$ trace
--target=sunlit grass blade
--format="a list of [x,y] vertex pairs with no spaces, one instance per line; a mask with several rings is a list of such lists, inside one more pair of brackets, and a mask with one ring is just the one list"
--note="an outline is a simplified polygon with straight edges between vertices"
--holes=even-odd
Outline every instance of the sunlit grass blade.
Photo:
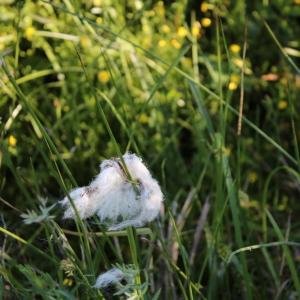
[[289,241],[280,241],[278,242],[274,242],[258,244],[244,247],[236,250],[232,252],[229,256],[227,260],[227,263],[230,263],[233,257],[239,253],[246,252],[248,251],[251,252],[254,250],[259,250],[263,248],[267,248],[271,247],[282,246],[286,245],[287,246],[291,246],[300,247],[300,243]]
[[54,263],[57,263],[56,259],[50,256],[46,253],[42,251],[38,248],[30,243],[29,243],[25,240],[19,236],[8,230],[0,226],[0,230],[2,233],[3,234],[7,235],[21,243],[26,245],[34,251],[40,254],[40,255]]

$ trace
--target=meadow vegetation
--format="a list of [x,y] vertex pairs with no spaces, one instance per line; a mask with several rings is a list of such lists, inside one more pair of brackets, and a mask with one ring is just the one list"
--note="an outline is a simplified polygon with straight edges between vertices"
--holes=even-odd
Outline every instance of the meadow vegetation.
[[[5,299],[282,299],[300,299],[300,211],[299,100],[300,78],[300,4],[299,0],[225,1],[83,0],[1,0],[0,5],[0,248],[0,298]],[[62,220],[63,210],[57,203],[74,187],[88,185],[98,173],[101,161],[129,151],[141,156],[161,186],[164,196],[164,208],[156,220],[142,228],[130,228],[119,231],[107,231],[96,217],[82,221]],[[134,282],[124,282],[120,290],[112,286],[103,290],[94,288],[96,277],[114,266],[123,269]]]

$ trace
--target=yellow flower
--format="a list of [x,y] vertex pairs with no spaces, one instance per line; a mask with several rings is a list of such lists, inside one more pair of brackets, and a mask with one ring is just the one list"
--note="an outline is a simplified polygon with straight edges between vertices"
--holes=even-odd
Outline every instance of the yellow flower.
[[93,5],[96,6],[101,6],[102,2],[102,0],[93,0]]
[[168,34],[166,33],[170,33],[170,31],[171,31],[169,26],[167,25],[163,25],[161,28],[162,32]]
[[230,81],[228,86],[229,90],[231,90],[232,91],[237,89],[240,81],[240,79],[239,75],[235,74],[232,74],[230,78]]
[[73,284],[73,280],[69,278],[65,278],[63,282],[63,285],[68,286],[72,286]]
[[159,39],[158,45],[160,48],[164,48],[166,45],[167,44],[165,40],[161,39],[160,41]]
[[110,78],[110,76],[109,72],[105,71],[100,71],[98,74],[98,79],[101,83],[105,83],[104,84],[108,82]]
[[230,51],[234,53],[239,53],[241,49],[241,47],[237,44],[231,44],[230,47]]
[[[244,66],[244,70],[245,74],[249,75],[252,74],[252,70],[247,66],[247,61],[244,62],[243,60],[244,59],[238,58],[233,58],[232,60],[234,64],[238,67],[242,69],[243,67]],[[244,64],[244,63],[245,63],[245,67]]]
[[182,38],[186,36],[187,36],[188,32],[186,28],[184,26],[180,26],[177,31],[177,35]]
[[227,157],[230,156],[231,152],[231,148],[223,146],[222,151],[223,155]]
[[16,146],[17,140],[13,135],[10,135],[8,138],[8,142],[9,146],[13,146],[12,147]]
[[202,2],[200,8],[201,12],[205,13],[206,12],[209,10],[209,4],[206,2]]
[[192,35],[195,37],[196,37],[200,36],[200,32],[201,24],[197,21],[195,22],[194,22],[192,26],[192,30],[190,31],[192,31]]
[[240,81],[240,76],[236,74],[232,74],[230,78],[230,81],[233,82],[237,83],[237,85]]
[[25,35],[28,40],[31,40],[33,36],[36,32],[36,29],[34,27],[30,26],[31,27],[27,27],[25,31]]
[[90,45],[90,41],[88,37],[89,36],[84,36],[86,35],[80,37],[80,43],[83,48],[88,48]]
[[181,45],[177,39],[172,39],[171,42],[172,46],[177,49],[181,48]]
[[253,171],[249,173],[248,176],[248,181],[251,183],[253,183],[257,181],[258,177],[257,173]]
[[149,123],[149,117],[144,113],[142,113],[139,117],[139,119],[140,123],[145,124]]
[[203,27],[207,27],[211,26],[211,24],[212,22],[210,18],[202,18],[201,21],[201,23]]
[[97,17],[96,22],[98,24],[102,24],[103,23],[103,19],[101,17]]
[[300,0],[294,0],[294,2],[296,5],[300,5]]
[[238,84],[235,82],[231,81],[228,86],[229,90],[236,90],[238,88]]
[[70,279],[66,278],[63,280],[63,285],[67,285],[69,280]]
[[283,110],[287,108],[288,106],[288,102],[284,100],[280,100],[278,103],[278,105],[277,105],[279,110]]

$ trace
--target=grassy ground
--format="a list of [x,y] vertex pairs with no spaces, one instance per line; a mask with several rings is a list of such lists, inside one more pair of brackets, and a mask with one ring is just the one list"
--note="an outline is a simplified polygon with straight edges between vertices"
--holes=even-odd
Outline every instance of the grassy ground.
[[[0,295],[5,299],[121,299],[128,297],[143,299],[300,299],[300,225],[299,221],[300,161],[298,143],[300,135],[299,119],[300,57],[299,29],[300,8],[299,1],[169,1],[122,1],[104,0],[84,1],[60,0],[16,1],[4,0],[0,5],[1,96],[0,101],[0,171],[1,239]],[[87,185],[98,172],[101,161],[129,150],[142,156],[162,187],[165,197],[164,209],[159,219],[145,228],[112,233],[105,232],[96,218],[81,222],[63,222],[61,210],[56,204],[71,187]],[[111,268],[113,264],[132,264],[139,269],[134,285],[126,286],[123,295],[113,296],[113,288],[102,291],[92,288],[98,274]]]

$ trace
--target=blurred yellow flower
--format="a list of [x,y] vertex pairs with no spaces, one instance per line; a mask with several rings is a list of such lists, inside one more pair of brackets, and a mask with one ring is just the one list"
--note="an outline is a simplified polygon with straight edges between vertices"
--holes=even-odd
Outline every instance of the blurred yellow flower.
[[13,135],[10,135],[8,138],[8,145],[13,147],[16,146],[17,140]]
[[240,76],[236,74],[232,74],[230,78],[230,81],[228,87],[229,90],[233,90],[232,91],[237,89],[240,81]]
[[170,27],[167,25],[163,25],[161,28],[162,32],[168,34],[166,33],[170,33]]
[[230,81],[233,82],[237,83],[237,85],[240,81],[240,76],[236,74],[232,74],[230,78]]
[[200,36],[200,34],[201,24],[197,21],[195,22],[194,22],[192,26],[192,31],[191,29],[192,33],[192,36],[196,37]]
[[144,113],[142,113],[139,117],[139,119],[140,123],[145,124],[149,123],[149,117]]
[[239,53],[241,49],[241,47],[237,44],[231,44],[230,47],[229,46],[231,52],[235,53]]
[[294,2],[296,5],[300,5],[300,0],[294,0]]
[[98,79],[101,83],[105,83],[104,84],[108,82],[110,78],[110,76],[109,72],[108,72],[104,70],[105,71],[100,71],[98,74]]
[[96,6],[101,6],[102,2],[102,0],[93,0],[93,5]]
[[181,48],[181,46],[180,42],[176,39],[172,39],[171,42],[172,46],[177,49]]
[[186,36],[187,36],[188,32],[186,28],[184,26],[180,26],[177,31],[177,35],[182,38]]
[[258,176],[256,172],[253,171],[249,173],[247,177],[249,182],[252,183],[256,182],[258,178]]
[[205,13],[206,12],[209,10],[209,4],[206,2],[202,2],[200,8],[201,12]]
[[246,60],[245,62],[245,66],[244,66],[244,62],[243,59],[239,58],[233,58],[232,60],[235,65],[242,69],[244,67],[244,70],[245,74],[249,75],[252,74],[252,70],[246,65],[248,64]]
[[80,43],[83,48],[88,48],[90,45],[90,38],[89,40],[88,36],[84,35],[85,36],[81,36],[80,39]]
[[98,24],[102,24],[103,23],[103,19],[101,17],[97,17],[96,22]]
[[161,48],[165,47],[167,43],[166,42],[165,40],[161,39],[160,41],[159,39],[158,46]]
[[201,23],[203,27],[207,27],[211,26],[211,24],[212,22],[210,18],[202,18],[201,21]]
[[228,157],[228,155],[229,157],[231,153],[231,149],[232,148],[228,147],[223,146],[222,151],[223,155]]
[[228,86],[229,90],[236,90],[238,88],[238,84],[235,82],[231,81]]
[[288,102],[285,100],[281,100],[277,103],[279,104],[277,105],[279,110],[283,110],[287,108],[288,106]]
[[63,282],[63,285],[68,286],[72,286],[73,284],[73,280],[69,278],[65,278]]
[[33,36],[36,32],[36,29],[34,27],[30,26],[31,27],[27,27],[25,31],[25,35],[28,40],[31,40]]

